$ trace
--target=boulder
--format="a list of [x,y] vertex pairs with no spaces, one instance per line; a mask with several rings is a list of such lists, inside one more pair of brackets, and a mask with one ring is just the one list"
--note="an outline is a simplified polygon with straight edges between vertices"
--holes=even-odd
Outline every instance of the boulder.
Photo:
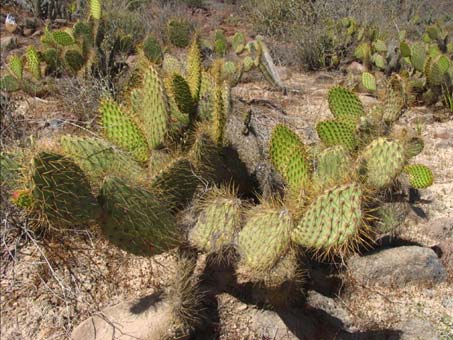
[[382,250],[367,256],[353,256],[348,262],[349,272],[353,281],[366,285],[376,285],[384,287],[403,287],[409,284],[432,284],[441,282],[446,280],[447,276],[447,272],[436,254],[432,249],[416,246],[402,246],[400,247]]

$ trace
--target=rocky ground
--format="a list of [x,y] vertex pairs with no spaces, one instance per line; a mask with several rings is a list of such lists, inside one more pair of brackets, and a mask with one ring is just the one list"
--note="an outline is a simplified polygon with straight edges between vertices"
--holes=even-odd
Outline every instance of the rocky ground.
[[[214,327],[196,338],[229,340],[308,339],[405,339],[453,339],[453,166],[453,122],[452,118],[439,120],[434,108],[416,107],[405,112],[401,124],[420,123],[425,141],[425,151],[415,159],[433,168],[436,178],[433,187],[421,191],[404,222],[393,235],[382,235],[377,249],[366,251],[339,264],[314,264],[306,278],[305,301],[289,309],[261,309],[240,296],[220,292],[216,297],[218,308]],[[14,223],[28,223],[17,217],[17,212],[9,208],[2,212],[1,317],[1,339],[68,339],[75,326],[87,318],[109,307],[157,292],[174,274],[174,255],[170,253],[151,258],[137,257],[116,249],[101,238],[97,230],[69,231],[57,239],[47,241],[45,245],[24,226],[19,234],[12,231]],[[271,89],[261,78],[253,79],[234,88],[237,114],[230,119],[230,139],[234,140],[237,118],[244,109],[252,111],[251,127],[256,136],[246,139],[251,167],[258,169],[263,156],[253,152],[255,144],[265,144],[273,125],[282,121],[294,127],[308,144],[317,138],[314,128],[316,121],[330,117],[326,96],[328,89],[344,80],[344,75],[337,73],[300,73],[281,67],[279,71],[289,90],[286,95]],[[2,118],[16,122],[10,129],[25,129],[26,133],[43,136],[73,128],[72,122],[79,119],[55,98],[38,99],[18,94],[13,97],[14,106],[7,118],[2,111]],[[19,37],[12,49],[23,47],[29,38]],[[377,101],[372,97],[360,95],[368,107]],[[2,52],[6,43],[2,36]]]

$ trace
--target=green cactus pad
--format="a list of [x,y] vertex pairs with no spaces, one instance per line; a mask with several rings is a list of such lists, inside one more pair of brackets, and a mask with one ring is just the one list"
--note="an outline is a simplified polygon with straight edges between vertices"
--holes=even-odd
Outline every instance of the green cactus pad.
[[403,41],[400,44],[400,50],[401,54],[404,58],[412,56],[411,55],[411,48],[407,42]]
[[278,124],[273,129],[271,138],[270,143],[269,150],[271,161],[275,169],[281,174],[285,174],[287,169],[287,165],[295,149],[296,150],[304,150],[304,145],[296,133],[294,132],[288,127],[284,125]]
[[221,57],[225,56],[228,48],[228,43],[224,34],[222,30],[216,30],[215,34],[214,49],[215,53],[219,56]]
[[358,59],[362,61],[364,64],[368,64],[370,59],[371,53],[371,48],[369,44],[370,43],[360,43],[356,48],[354,52],[354,56]]
[[21,175],[21,171],[22,155],[18,153],[14,152],[0,152],[0,184],[13,189],[16,189],[20,181]]
[[175,101],[178,108],[183,114],[187,114],[193,122],[195,120],[196,112],[196,104],[193,99],[190,88],[185,79],[180,75],[175,73],[172,77],[171,82],[171,89],[172,95]]
[[431,170],[427,166],[420,164],[415,164],[411,165],[405,166],[403,172],[408,175],[410,184],[413,188],[418,189],[424,189],[432,185],[433,181],[433,175]]
[[34,78],[38,80],[41,79],[41,75],[40,60],[38,53],[34,47],[30,45],[27,49],[26,54],[26,60],[27,66],[30,72]]
[[246,43],[246,39],[244,33],[240,32],[236,32],[232,39],[232,47],[235,53],[238,54],[242,53],[245,48]]
[[412,66],[418,71],[423,73],[424,69],[424,66],[426,58],[426,53],[424,44],[418,43],[416,43],[412,45],[411,50],[411,54],[410,58]]
[[366,184],[377,189],[387,186],[392,183],[395,178],[403,168],[405,162],[404,149],[400,143],[382,138],[378,138],[370,143],[362,152],[359,158],[362,162],[362,172],[364,171],[366,175]]
[[357,95],[350,91],[345,88],[339,86],[333,88],[329,90],[328,97],[329,106],[330,110],[335,117],[346,116],[351,116],[357,118],[364,115],[364,111],[363,106],[360,100]]
[[17,55],[13,55],[9,58],[8,67],[14,77],[20,80],[23,78],[23,63],[22,59],[18,56]]
[[237,243],[237,249],[240,255],[240,261],[237,270],[252,278],[256,272],[262,274],[271,269],[288,250],[290,245],[290,234],[293,227],[293,223],[288,211],[276,208],[267,208],[260,205],[251,211],[246,223],[242,230],[239,233]]
[[432,61],[429,65],[425,71],[429,85],[438,86],[442,84],[446,81],[447,77],[447,73],[450,66],[450,62],[447,56],[441,55],[432,60]]
[[313,182],[316,187],[322,190],[332,185],[336,185],[342,183],[348,176],[351,166],[351,158],[345,147],[341,145],[337,145],[326,149],[320,152],[316,157],[316,169],[313,175]]
[[318,123],[316,127],[317,132],[320,139],[324,144],[324,145],[328,147],[336,145],[343,145],[347,150],[352,151],[357,147],[358,143],[355,130],[355,126],[350,123],[344,121],[338,120],[326,120]]
[[63,31],[53,31],[52,34],[52,38],[55,43],[60,46],[64,47],[69,46],[74,44],[75,42],[74,38],[67,32]]
[[143,80],[143,87],[140,94],[143,95],[141,110],[137,112],[138,117],[142,124],[142,128],[148,143],[151,148],[155,148],[162,144],[167,134],[168,129],[169,113],[168,101],[165,92],[163,84],[158,73],[151,65],[148,70],[145,72]]
[[166,167],[172,160],[172,159],[171,155],[167,153],[163,150],[153,150],[149,158],[148,165],[148,170],[150,177],[152,177],[156,175]]
[[221,69],[223,62],[217,61],[214,66],[215,82],[213,93],[212,131],[213,139],[218,146],[223,145],[224,137],[224,130],[226,123],[227,118],[225,108],[225,103],[223,89],[221,79]]
[[194,102],[198,102],[200,95],[201,84],[202,78],[202,68],[201,51],[198,36],[195,36],[192,41],[188,54],[187,67],[187,82],[189,86]]
[[386,66],[386,62],[385,58],[381,55],[377,53],[374,53],[371,59],[374,64],[377,67],[382,70],[384,70]]
[[174,217],[167,207],[167,205],[158,199],[155,193],[146,190],[140,187],[130,186],[123,181],[116,178],[107,178],[102,185],[101,194],[101,200],[104,216],[101,227],[103,232],[107,239],[120,248],[135,255],[150,256],[158,254],[178,246],[182,243],[182,238],[183,234],[177,225]]
[[402,113],[405,106],[405,95],[403,85],[401,81],[396,77],[392,77],[389,81],[387,85],[383,106],[383,114],[382,118],[387,122],[394,122],[398,120]]
[[96,198],[92,195],[89,183],[82,170],[71,160],[61,155],[46,152],[42,152],[33,157],[30,184],[32,199],[32,205],[31,210],[39,214],[41,218],[53,225],[71,226],[75,224],[80,225],[88,222],[97,218],[100,212]]
[[195,175],[193,167],[190,161],[184,158],[177,158],[170,163],[161,171],[151,179],[150,186],[150,190],[158,194],[165,199],[169,209],[178,210],[185,207],[185,206],[192,198],[200,181]]
[[8,92],[13,92],[18,91],[21,87],[19,80],[18,80],[14,77],[11,75],[7,75],[1,78],[0,79],[0,90]]
[[45,62],[50,69],[52,71],[56,70],[59,64],[59,58],[58,54],[57,49],[53,48],[48,48],[42,53],[42,57]]
[[211,253],[220,251],[225,247],[231,246],[236,232],[240,229],[241,217],[241,201],[235,198],[211,197],[210,195],[210,200],[206,203],[199,216],[196,224],[189,233],[189,242],[197,248],[205,252]]
[[145,40],[143,46],[143,52],[147,59],[156,64],[160,64],[162,62],[163,58],[163,54],[162,49],[158,41],[152,36],[148,36]]
[[102,11],[102,7],[101,0],[89,0],[90,17],[91,17],[96,20],[100,20],[101,19]]
[[77,50],[73,49],[70,49],[65,51],[64,58],[65,62],[73,72],[77,72],[82,69],[85,63],[85,61],[81,53]]
[[134,183],[142,181],[144,174],[144,170],[131,156],[118,150],[112,145],[103,140],[90,137],[80,137],[72,135],[63,135],[60,140],[61,149],[63,154],[73,159],[82,169],[90,180],[91,186],[95,187],[99,187],[104,177],[108,175],[127,179]]
[[373,92],[376,91],[377,87],[376,86],[376,79],[373,74],[372,74],[368,72],[363,72],[362,75],[362,83],[365,88],[369,91]]
[[253,60],[250,56],[246,56],[243,60],[243,68],[244,72],[248,72],[254,68],[255,66],[255,62]]
[[172,20],[168,22],[167,28],[169,41],[175,46],[180,48],[184,48],[188,46],[190,42],[190,37],[193,29],[190,23],[184,20]]
[[87,39],[91,40],[92,38],[93,33],[91,28],[90,25],[85,22],[79,21],[73,25],[73,33],[75,37],[79,38],[80,37],[84,37],[82,38]]
[[133,120],[124,113],[116,102],[111,99],[104,99],[100,104],[99,110],[101,114],[102,125],[104,129],[104,133],[107,139],[121,148],[130,152],[138,161],[143,162],[147,161],[150,153],[146,140],[141,131]]
[[363,220],[362,206],[362,190],[358,184],[354,183],[332,188],[328,190],[314,200],[307,208],[301,220],[294,229],[291,235],[292,241],[302,246],[318,251],[322,251],[326,253],[346,249],[352,246],[356,240]]

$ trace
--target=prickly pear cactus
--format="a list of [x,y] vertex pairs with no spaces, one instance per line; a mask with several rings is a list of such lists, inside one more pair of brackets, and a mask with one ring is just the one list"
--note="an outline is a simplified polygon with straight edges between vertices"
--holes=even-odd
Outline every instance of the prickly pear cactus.
[[364,149],[359,157],[361,169],[360,172],[365,173],[366,179],[366,184],[377,189],[390,185],[402,169],[405,163],[404,150],[403,146],[399,142],[386,139],[381,137],[373,141]]
[[244,33],[240,32],[236,32],[232,39],[232,47],[235,53],[238,54],[242,53],[245,48],[246,43],[246,39]]
[[413,67],[418,71],[423,73],[424,71],[424,67],[426,59],[426,53],[424,44],[420,43],[416,43],[412,45],[411,49],[411,53],[410,60]]
[[328,101],[330,110],[335,117],[347,116],[351,116],[358,119],[359,117],[364,115],[364,111],[362,103],[355,93],[339,86],[333,88],[329,90],[328,97]]
[[376,83],[376,79],[373,74],[372,74],[368,72],[363,72],[362,75],[362,83],[365,88],[369,91],[373,92],[376,91],[377,88]]
[[424,165],[420,164],[413,164],[405,166],[403,172],[408,175],[410,184],[414,188],[419,189],[423,189],[428,187],[432,185],[433,181],[433,176],[432,172],[429,168]]
[[69,69],[76,73],[82,69],[85,63],[85,61],[82,55],[78,50],[74,49],[68,49],[64,54],[64,60]]
[[156,64],[158,64],[162,63],[163,58],[163,54],[162,49],[159,43],[154,37],[150,36],[148,36],[145,40],[143,46],[143,52],[147,59]]
[[71,45],[75,43],[75,41],[72,35],[65,31],[53,31],[52,33],[51,31],[52,37],[52,41],[56,43],[58,45],[62,47],[66,47]]
[[277,125],[273,130],[270,142],[270,155],[271,161],[275,169],[291,184],[300,184],[309,178],[309,169],[306,151],[303,143],[293,131],[284,125]]
[[96,199],[93,195],[88,181],[82,170],[71,160],[63,156],[57,154],[45,152],[41,152],[33,158],[30,177],[28,185],[30,189],[32,204],[30,210],[37,213],[40,218],[51,225],[60,226],[68,226],[84,224],[97,218],[100,212],[98,204]]
[[22,58],[16,55],[12,55],[9,60],[8,65],[8,67],[14,77],[19,80],[22,80],[23,76],[23,63]]
[[187,67],[187,80],[194,102],[198,102],[200,96],[200,92],[202,77],[202,73],[201,52],[199,40],[198,36],[195,36],[192,41],[188,54]]
[[115,144],[134,155],[134,156],[138,161],[143,162],[147,161],[150,151],[145,138],[135,122],[126,114],[121,109],[117,103],[111,99],[104,99],[101,103],[99,108],[102,124],[106,138]]
[[208,253],[218,252],[227,247],[232,246],[236,234],[239,230],[241,225],[241,201],[233,195],[220,194],[217,192],[208,196],[202,205],[202,209],[196,224],[191,230],[188,237],[190,243],[199,249]]
[[90,16],[92,18],[96,20],[100,20],[102,15],[102,7],[101,0],[89,0]]
[[351,124],[346,121],[340,120],[327,120],[317,123],[316,130],[321,141],[328,147],[336,145],[343,145],[347,150],[352,151],[358,146],[358,142],[355,130],[355,126]]
[[193,99],[190,88],[188,84],[184,78],[180,75],[175,73],[172,77],[170,89],[173,97],[179,110],[184,114],[188,115],[190,117],[191,121],[195,121],[196,112],[196,108],[197,110],[196,104]]
[[167,26],[168,36],[170,42],[175,46],[180,48],[184,48],[188,46],[190,42],[190,38],[192,31],[192,27],[189,22],[183,20],[179,20],[175,19],[170,21]]
[[26,63],[29,70],[33,77],[38,80],[41,79],[41,78],[40,58],[37,51],[33,46],[29,46],[27,49],[26,54]]
[[186,204],[191,201],[194,194],[199,183],[199,180],[196,176],[192,163],[185,158],[176,158],[151,179],[150,187],[153,192],[157,193],[163,197],[165,197],[166,203],[170,210],[178,210],[185,207]]
[[152,191],[148,191],[140,187],[131,186],[119,179],[110,177],[105,179],[101,189],[101,202],[105,215],[102,221],[102,230],[107,239],[120,248],[137,255],[146,256],[151,256],[168,250],[181,244],[183,234],[179,229],[174,218],[165,201],[159,200],[159,195]]
[[120,151],[104,140],[91,137],[81,137],[73,135],[63,135],[60,140],[61,151],[64,155],[73,159],[81,168],[87,176],[92,187],[98,188],[105,176],[109,175],[129,180],[134,183],[141,182],[143,180],[143,168],[129,155]]
[[398,120],[402,112],[405,105],[405,97],[403,85],[399,79],[393,76],[389,81],[387,85],[386,92],[384,99],[383,108],[383,117],[384,121],[392,123]]
[[273,268],[280,258],[289,250],[290,244],[290,234],[293,227],[293,222],[287,210],[259,205],[252,210],[243,229],[239,233],[237,244],[237,248],[240,255],[240,260],[237,272],[244,276],[252,278],[256,275],[262,276],[262,273],[268,271]]
[[149,146],[152,148],[158,147],[163,141],[167,134],[168,129],[169,113],[168,101],[165,92],[163,84],[157,71],[150,65],[143,77],[143,87],[141,90],[142,104],[137,113],[139,119]]
[[340,144],[336,146],[330,147],[320,152],[316,157],[316,169],[313,174],[313,184],[319,190],[323,190],[334,185],[340,184],[348,178],[352,160],[346,148]]
[[325,254],[346,250],[354,247],[355,242],[358,240],[359,230],[362,225],[363,217],[362,207],[363,193],[359,184],[354,183],[334,187],[328,190],[314,200],[307,208],[302,218],[292,232],[291,237],[292,241],[300,245]]

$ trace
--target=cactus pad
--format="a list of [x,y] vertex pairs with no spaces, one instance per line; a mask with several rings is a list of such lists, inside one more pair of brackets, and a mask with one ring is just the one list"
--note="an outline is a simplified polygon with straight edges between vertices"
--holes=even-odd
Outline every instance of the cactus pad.
[[233,198],[227,198],[217,197],[207,202],[200,214],[196,224],[189,234],[189,240],[192,245],[203,251],[210,253],[219,251],[223,248],[233,244],[233,239],[236,233],[240,229],[241,217],[241,203],[239,199]]
[[328,190],[314,200],[308,207],[299,223],[294,229],[291,236],[292,241],[302,246],[327,253],[331,251],[346,249],[352,246],[357,238],[362,222],[362,190],[358,184],[354,183],[332,188]]
[[13,75],[13,76],[19,80],[21,80],[23,76],[23,63],[22,59],[18,56],[16,55],[12,55],[9,60],[8,65],[9,69]]
[[13,92],[18,91],[21,87],[19,80],[18,80],[14,77],[10,75],[3,76],[5,77],[0,78],[0,90],[8,92]]
[[378,138],[369,144],[363,151],[360,157],[362,161],[362,170],[364,170],[366,174],[366,184],[375,188],[382,188],[392,183],[394,179],[402,169],[405,162],[404,151],[403,147],[400,143],[382,138]]
[[178,108],[182,113],[186,114],[190,117],[192,121],[195,119],[196,111],[196,104],[193,99],[190,88],[185,79],[180,75],[175,73],[172,77],[171,82],[171,89],[172,95],[176,103]]
[[67,32],[63,31],[53,31],[52,34],[52,38],[55,43],[60,46],[64,47],[69,46],[75,43],[75,41],[73,37]]
[[89,137],[81,137],[69,135],[65,135],[60,138],[60,143],[63,154],[73,159],[82,169],[86,174],[89,179],[92,186],[99,187],[103,179],[106,175],[110,175],[130,180],[134,182],[139,182],[143,176],[143,170],[135,160],[127,154],[119,151],[115,147],[103,140]]
[[160,64],[162,62],[163,58],[163,54],[162,49],[159,43],[154,37],[150,36],[149,36],[145,39],[143,47],[144,56],[145,55],[147,59],[156,64]]
[[328,97],[329,106],[330,110],[335,117],[346,116],[351,116],[357,118],[364,115],[364,111],[363,106],[359,98],[354,93],[350,91],[345,88],[337,86],[329,90]]
[[161,145],[167,133],[169,116],[168,109],[168,103],[163,84],[157,71],[151,66],[145,73],[143,81],[143,87],[140,94],[143,95],[141,110],[137,113],[141,121],[144,133],[150,147],[155,148]]
[[362,83],[365,88],[369,91],[373,92],[376,91],[376,80],[373,74],[372,74],[368,72],[363,72],[362,75]]
[[167,166],[151,179],[150,188],[152,192],[154,192],[164,198],[167,206],[173,210],[178,210],[184,207],[192,198],[199,183],[199,179],[195,176],[191,162],[184,158],[177,158],[167,165]]
[[26,62],[29,70],[33,77],[38,80],[41,79],[41,75],[40,60],[38,53],[34,47],[30,45],[27,49],[26,54]]
[[329,186],[339,184],[347,178],[351,163],[351,158],[345,147],[341,145],[337,145],[324,150],[319,153],[316,158],[316,169],[313,175],[313,181],[315,186],[321,189],[324,189]]
[[358,143],[355,130],[355,126],[346,121],[338,120],[326,120],[318,123],[316,127],[317,132],[320,139],[327,147],[337,145],[343,145],[347,150],[351,151],[356,148]]
[[66,51],[64,55],[64,59],[66,63],[73,72],[77,72],[82,69],[85,63],[85,61],[81,53],[78,51],[74,49],[70,49]]
[[413,188],[418,189],[423,189],[428,187],[432,185],[433,181],[433,176],[432,172],[429,168],[424,165],[420,164],[415,164],[411,165],[405,166],[403,171],[408,175],[410,184]]
[[413,67],[418,71],[423,73],[426,57],[426,53],[424,45],[420,43],[416,43],[412,45],[411,52],[410,60]]
[[101,0],[89,0],[90,15],[93,19],[98,20],[102,19],[101,18],[102,12]]
[[32,163],[31,181],[30,185],[32,197],[32,205],[31,210],[36,212],[44,219],[53,225],[70,225],[86,223],[97,218],[100,211],[96,198],[92,195],[89,183],[83,172],[72,160],[57,154],[42,152],[34,157]]
[[290,234],[293,227],[293,223],[288,211],[274,208],[266,208],[262,206],[258,206],[252,210],[244,227],[239,233],[237,244],[237,248],[240,255],[239,271],[250,277],[255,276],[254,273],[261,273],[269,271],[287,251],[290,245]]
[[149,149],[146,140],[141,131],[137,126],[135,122],[122,111],[117,103],[111,99],[105,99],[101,102],[99,110],[101,114],[102,124],[106,138],[123,149],[131,152],[137,160],[143,162],[147,160],[149,156]]
[[180,48],[184,48],[188,46],[190,42],[190,36],[192,31],[192,27],[190,23],[184,20],[170,20],[167,26],[169,41],[175,46]]
[[174,217],[167,208],[166,204],[161,202],[155,194],[144,189],[127,185],[126,183],[116,178],[107,178],[102,185],[101,194],[102,207],[104,211],[104,216],[101,227],[104,234],[112,243],[122,249],[137,255],[150,256],[166,251],[181,244],[183,233],[179,230]]
[[202,69],[201,52],[199,40],[197,36],[195,36],[192,41],[188,54],[187,67],[187,80],[194,102],[198,102],[200,96],[200,92],[202,77]]

